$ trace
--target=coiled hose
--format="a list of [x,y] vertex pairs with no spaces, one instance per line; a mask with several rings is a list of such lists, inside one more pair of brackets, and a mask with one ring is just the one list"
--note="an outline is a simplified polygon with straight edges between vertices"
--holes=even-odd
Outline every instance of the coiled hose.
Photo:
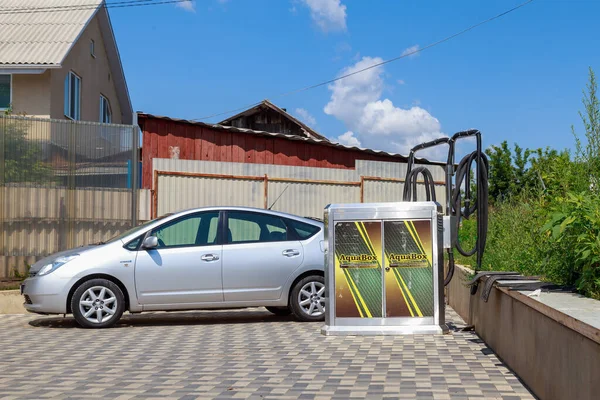
[[[403,193],[403,201],[417,201],[417,189],[418,177],[422,174],[426,197],[425,201],[436,201],[435,186],[432,174],[426,167],[418,167],[413,169],[414,155],[416,151],[442,144],[449,145],[448,161],[446,167],[447,211],[447,215],[453,216],[455,226],[451,227],[453,235],[456,235],[455,246],[458,252],[467,257],[477,254],[476,272],[480,270],[487,238],[488,220],[488,180],[489,164],[486,154],[482,151],[480,131],[475,130],[456,133],[452,138],[442,138],[416,146],[410,152],[407,171]],[[473,249],[465,250],[461,244],[458,235],[462,219],[469,219],[475,212],[477,219],[477,236]],[[459,139],[475,135],[477,142],[477,150],[464,157],[453,174],[455,142]],[[455,268],[454,255],[452,249],[447,249],[448,257],[448,272],[444,281],[444,287],[449,284],[453,276]],[[477,173],[475,182],[471,179],[473,165]],[[476,195],[475,199],[471,198],[475,185]],[[464,208],[462,208],[463,198],[462,186],[464,185]],[[452,186],[452,176],[455,175],[455,184]],[[477,289],[476,285],[472,287],[472,292]]]
[[[479,149],[462,158],[456,170],[455,182],[450,203],[450,213],[454,218],[455,226],[453,230],[456,234],[455,246],[458,252],[464,256],[469,257],[477,254],[475,274],[481,269],[481,265],[487,239],[488,221],[488,201],[489,197],[488,186],[488,179],[489,163],[486,154]],[[476,212],[477,226],[476,240],[472,249],[465,250],[460,241],[458,233],[463,219],[468,219]],[[448,285],[453,276],[455,267],[453,253],[449,250],[448,255],[449,262],[447,275],[444,281],[444,286]],[[475,165],[477,175],[475,183],[472,179],[472,165]],[[472,199],[473,184],[475,184],[476,198]],[[462,208],[463,194],[461,188],[464,183],[464,208]]]
[[403,192],[403,201],[417,201],[417,185],[418,175],[422,174],[426,193],[426,201],[436,201],[435,186],[433,177],[431,171],[424,167],[417,167],[409,171],[406,177]]

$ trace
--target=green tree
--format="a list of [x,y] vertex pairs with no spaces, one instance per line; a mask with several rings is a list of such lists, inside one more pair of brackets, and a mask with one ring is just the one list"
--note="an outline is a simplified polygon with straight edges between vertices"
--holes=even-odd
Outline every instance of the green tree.
[[4,176],[0,178],[5,183],[44,183],[53,179],[52,169],[43,161],[43,155],[41,143],[27,139],[27,132],[21,121],[16,119],[10,118],[10,109],[5,112],[6,117],[0,116],[0,151],[4,150]]
[[519,194],[532,185],[535,178],[529,169],[530,156],[535,152],[529,149],[523,149],[518,144],[514,144],[514,155],[508,145],[507,141],[503,141],[499,146],[492,146],[486,150],[489,160],[489,190],[490,198],[495,202],[512,197]]
[[503,141],[500,146],[492,146],[486,150],[487,155],[489,159],[489,196],[493,201],[497,201],[508,196],[511,190],[511,183],[513,179],[514,168],[512,164],[512,154],[507,142],[508,141]]
[[590,186],[596,192],[600,191],[600,102],[597,96],[597,84],[595,74],[591,66],[589,69],[589,80],[586,86],[587,92],[583,90],[583,99],[584,111],[579,112],[585,131],[585,135],[586,143],[584,144],[576,132],[574,126],[571,127],[576,143],[576,160],[580,163],[583,168],[583,172],[587,178]]

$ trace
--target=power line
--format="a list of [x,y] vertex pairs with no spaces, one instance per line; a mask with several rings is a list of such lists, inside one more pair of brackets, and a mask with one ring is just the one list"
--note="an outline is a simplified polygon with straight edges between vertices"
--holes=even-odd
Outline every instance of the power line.
[[96,4],[65,5],[66,6],[38,7],[4,8],[0,7],[0,15],[21,14],[47,13],[52,12],[78,11],[95,9],[99,7],[107,8],[120,8],[133,7],[150,6],[190,2],[190,0],[163,0],[159,1],[153,0],[128,0],[108,3]]
[[[535,0],[528,0],[512,8],[460,31],[435,42],[409,52],[406,52],[399,56],[380,62],[350,73],[325,81],[294,90],[282,93],[270,98],[279,98],[306,91],[326,85],[366,71],[410,56],[424,51],[451,40],[485,24],[500,18],[521,8]],[[226,114],[232,113],[250,108],[262,103],[259,101],[246,106],[222,112],[199,118],[194,119],[191,121],[199,121]]]

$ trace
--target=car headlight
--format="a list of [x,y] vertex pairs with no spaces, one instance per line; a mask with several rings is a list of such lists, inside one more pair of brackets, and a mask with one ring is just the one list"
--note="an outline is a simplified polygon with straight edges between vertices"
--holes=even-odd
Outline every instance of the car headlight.
[[46,275],[52,272],[75,258],[79,256],[79,254],[75,254],[68,256],[60,257],[54,260],[53,262],[46,265],[41,268],[37,275],[40,276]]

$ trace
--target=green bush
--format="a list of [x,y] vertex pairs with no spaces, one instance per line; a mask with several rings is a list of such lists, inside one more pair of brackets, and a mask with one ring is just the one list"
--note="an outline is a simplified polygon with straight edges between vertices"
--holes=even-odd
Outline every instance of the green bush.
[[[600,299],[600,102],[596,94],[597,86],[594,73],[590,68],[590,79],[583,101],[585,112],[580,113],[585,131],[585,138],[580,139],[573,128],[576,144],[576,152],[573,158],[568,150],[558,151],[550,149],[524,150],[515,144],[513,153],[506,142],[488,149],[487,153],[490,159],[490,201],[488,238],[481,268],[485,270],[510,270],[526,275],[540,276],[544,279],[563,285],[574,286],[583,295]],[[475,221],[464,220],[458,237],[467,247],[472,244],[476,235]],[[467,258],[455,253],[457,262],[473,266],[475,262],[474,257]]]
[[552,260],[551,267],[545,271],[548,278],[556,282],[571,285],[575,285],[580,292],[591,297],[600,298],[600,196],[588,191],[577,194],[568,193],[565,198],[558,198],[549,208],[547,223],[542,227],[542,232],[546,234],[551,244],[549,248],[548,258]]
[[[487,241],[481,268],[485,270],[491,270],[514,271],[526,275],[541,275],[542,248],[546,247],[546,243],[540,243],[540,231],[544,222],[538,215],[535,204],[513,200],[501,201],[489,209],[488,232]],[[473,244],[476,233],[476,220],[465,220],[459,232],[459,239],[466,251]],[[475,265],[475,256],[465,257],[455,251],[457,262],[468,265]]]

